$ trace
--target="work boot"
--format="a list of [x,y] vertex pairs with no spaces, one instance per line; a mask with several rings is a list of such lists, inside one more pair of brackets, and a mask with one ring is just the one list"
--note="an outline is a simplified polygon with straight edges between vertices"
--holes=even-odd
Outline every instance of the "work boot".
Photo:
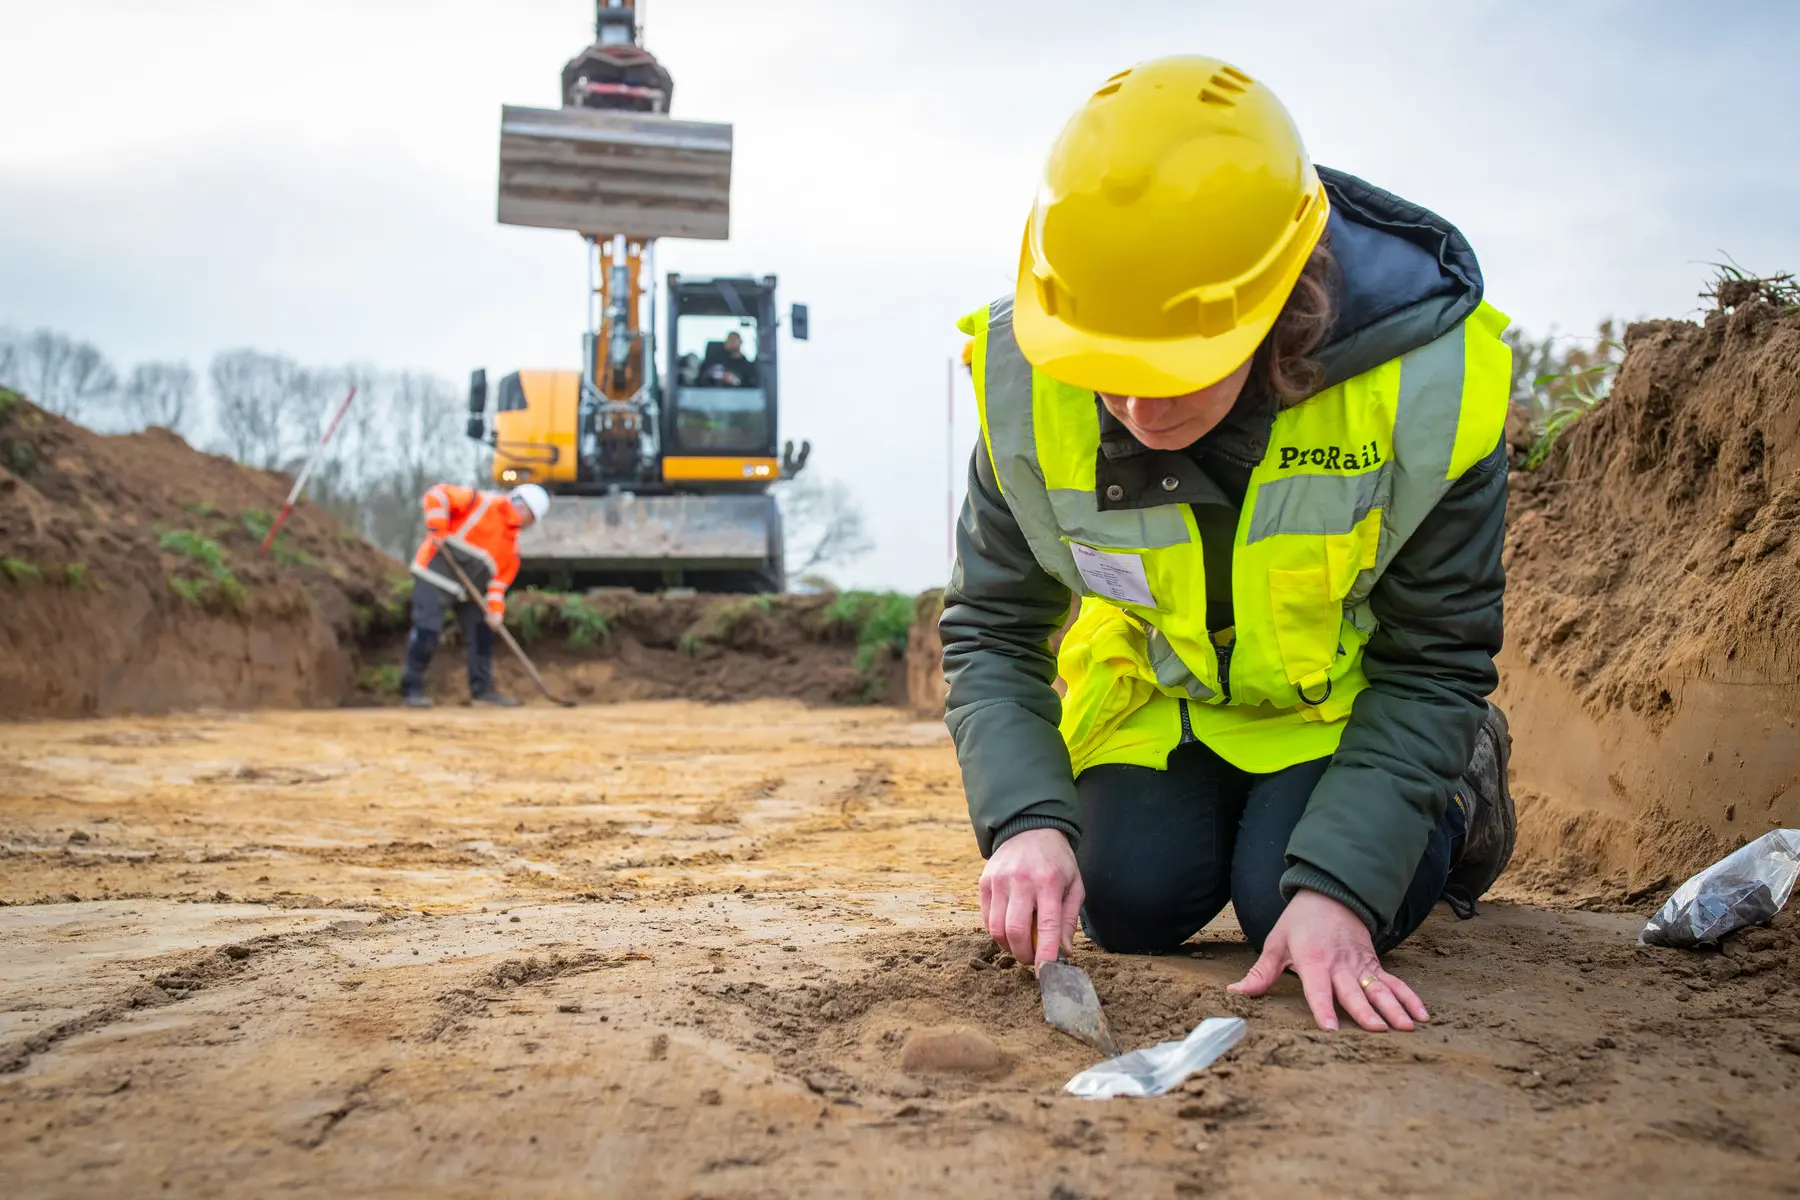
[[510,708],[520,706],[520,702],[513,698],[497,690],[491,690],[472,697],[471,704],[478,706]]
[[428,708],[433,707],[433,702],[428,696],[421,692],[409,692],[403,695],[402,702],[403,706],[410,708]]
[[1453,863],[1444,890],[1444,898],[1463,919],[1474,915],[1474,901],[1483,895],[1509,864],[1516,843],[1516,816],[1508,784],[1511,737],[1504,713],[1490,702],[1479,731],[1473,757],[1456,794],[1465,811],[1466,831],[1461,852]]

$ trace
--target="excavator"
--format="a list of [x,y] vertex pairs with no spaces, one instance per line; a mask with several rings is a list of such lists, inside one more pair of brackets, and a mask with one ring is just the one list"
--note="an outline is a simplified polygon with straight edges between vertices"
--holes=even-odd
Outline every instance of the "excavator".
[[642,45],[641,0],[597,0],[596,42],[563,67],[560,109],[502,108],[497,220],[507,224],[578,232],[585,241],[589,271],[587,326],[578,370],[520,370],[503,376],[491,390],[485,368],[471,373],[467,434],[492,447],[492,479],[503,487],[537,482],[558,497],[547,517],[520,536],[520,583],[578,589],[602,586],[768,593],[784,587],[783,528],[771,485],[802,471],[812,446],[778,443],[780,331],[806,341],[809,312],[797,303],[782,321],[775,276],[702,278],[670,273],[663,293],[667,310],[659,348],[654,249],[659,238],[728,239],[732,126],[670,118],[673,78]]

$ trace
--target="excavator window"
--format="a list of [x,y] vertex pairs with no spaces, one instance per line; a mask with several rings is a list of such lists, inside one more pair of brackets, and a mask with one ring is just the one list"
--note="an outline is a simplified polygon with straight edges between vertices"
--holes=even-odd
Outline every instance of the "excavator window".
[[524,411],[528,406],[525,393],[519,374],[513,373],[503,378],[497,387],[496,412]]
[[685,453],[761,453],[772,439],[767,402],[758,362],[759,328],[755,319],[733,315],[683,313],[676,322],[679,381],[675,397],[675,436]]

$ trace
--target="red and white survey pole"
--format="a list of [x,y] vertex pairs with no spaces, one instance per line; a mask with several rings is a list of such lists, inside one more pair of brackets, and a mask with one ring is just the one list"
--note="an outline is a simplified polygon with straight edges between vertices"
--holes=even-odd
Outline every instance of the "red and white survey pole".
[[310,475],[316,467],[332,437],[357,394],[357,390],[353,385],[325,429],[317,446],[302,468],[288,496],[261,545],[260,553],[265,557],[301,495]]

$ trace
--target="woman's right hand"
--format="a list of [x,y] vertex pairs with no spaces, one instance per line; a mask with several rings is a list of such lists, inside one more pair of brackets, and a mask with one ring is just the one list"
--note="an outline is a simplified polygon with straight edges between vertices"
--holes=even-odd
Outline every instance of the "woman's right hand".
[[1057,959],[1060,948],[1069,947],[1085,895],[1073,849],[1063,833],[1053,828],[1023,831],[1006,840],[994,852],[980,878],[979,891],[983,923],[996,943],[1010,951],[1018,961],[1036,964]]

